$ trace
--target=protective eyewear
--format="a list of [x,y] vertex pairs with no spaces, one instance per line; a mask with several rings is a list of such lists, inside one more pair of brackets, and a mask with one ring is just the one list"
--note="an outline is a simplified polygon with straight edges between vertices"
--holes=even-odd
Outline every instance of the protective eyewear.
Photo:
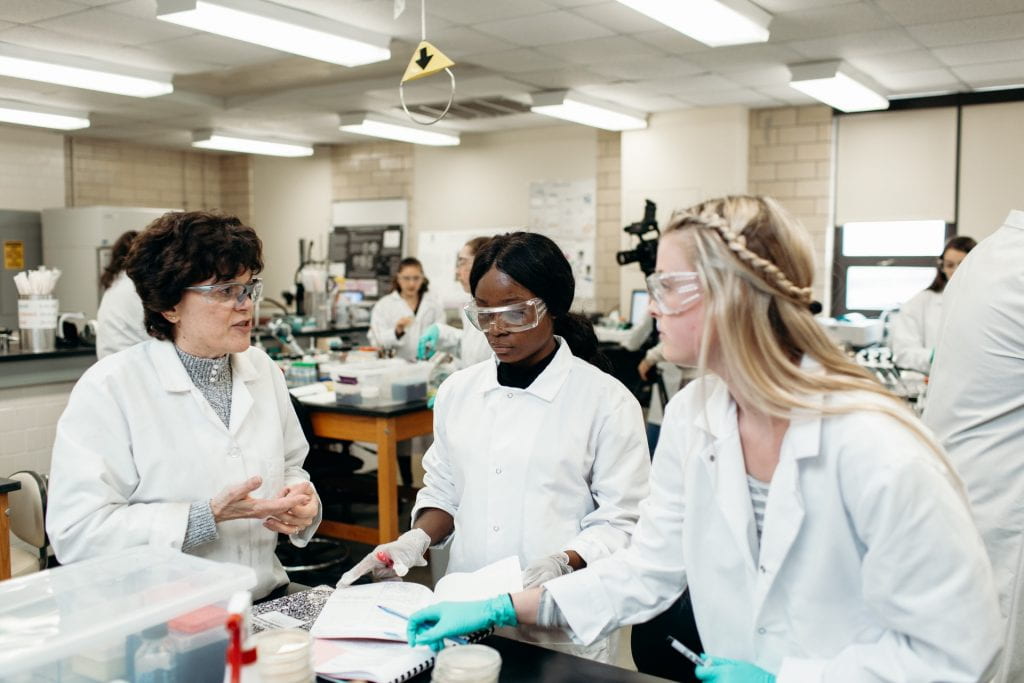
[[224,283],[184,287],[184,289],[201,293],[207,299],[214,302],[224,304],[242,305],[247,297],[251,297],[255,302],[261,298],[263,286],[262,279],[255,278],[248,283]]
[[699,277],[696,272],[678,271],[655,273],[646,278],[646,282],[651,301],[661,315],[675,315],[683,313],[697,303],[701,297]]
[[546,311],[546,306],[541,298],[534,298],[529,300],[504,306],[494,307],[480,307],[471,301],[464,308],[467,317],[471,324],[480,331],[487,332],[493,326],[499,331],[516,333],[530,330],[537,327]]

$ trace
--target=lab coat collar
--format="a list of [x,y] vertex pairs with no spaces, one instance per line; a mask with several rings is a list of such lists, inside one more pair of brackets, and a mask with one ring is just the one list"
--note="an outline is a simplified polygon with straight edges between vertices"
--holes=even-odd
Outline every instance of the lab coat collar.
[[[567,343],[562,337],[555,335],[555,339],[558,344],[558,348],[552,361],[529,386],[521,391],[534,395],[549,403],[552,402],[568,377],[572,367],[573,355]],[[493,364],[488,366],[488,372],[484,385],[484,393],[501,389],[508,389],[497,382],[497,361]]]
[[[193,385],[189,376],[177,355],[173,342],[168,340],[160,341],[154,340],[150,345],[149,354],[158,375],[162,388],[169,392],[189,392]],[[247,352],[231,354],[231,364],[233,377],[243,382],[249,382],[258,379],[259,375],[258,371],[248,356]]]
[[1008,215],[1005,221],[1005,225],[1020,229],[1024,229],[1024,210],[1011,210]]

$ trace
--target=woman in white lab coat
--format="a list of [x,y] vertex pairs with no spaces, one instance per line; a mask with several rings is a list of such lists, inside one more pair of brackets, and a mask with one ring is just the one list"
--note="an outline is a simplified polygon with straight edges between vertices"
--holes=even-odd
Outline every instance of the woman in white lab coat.
[[[624,386],[598,366],[597,340],[589,321],[569,311],[575,293],[571,265],[555,243],[540,234],[519,232],[493,237],[476,256],[470,278],[474,299],[467,307],[468,320],[485,333],[497,362],[480,363],[452,374],[439,388],[434,417],[434,442],[424,459],[425,477],[412,514],[413,528],[395,541],[378,547],[341,579],[341,586],[370,571],[380,578],[403,574],[407,567],[426,564],[424,554],[429,546],[452,542],[448,571],[472,571],[512,554],[521,560],[524,586],[538,585],[605,557],[628,544],[637,519],[639,503],[648,493],[649,460],[640,405]],[[607,661],[614,655],[605,640],[589,648],[574,648],[564,634],[523,629],[513,635]]]
[[111,249],[111,259],[100,278],[100,283],[104,291],[97,314],[96,345],[97,357],[101,359],[106,356],[144,341],[150,338],[145,328],[143,307],[132,280],[126,275],[125,266],[129,251],[138,231],[127,231],[117,239]]
[[59,562],[65,564],[135,546],[159,545],[215,560],[249,565],[258,577],[252,595],[259,599],[289,581],[274,553],[279,533],[287,534],[295,546],[305,546],[320,521],[320,502],[302,466],[308,447],[288,396],[282,373],[263,351],[250,346],[254,299],[260,296],[261,244],[254,231],[234,218],[203,212],[174,212],[157,219],[137,239],[126,267],[144,304],[146,325],[152,339],[96,362],[79,380],[58,423],[52,461],[46,527]]
[[977,243],[972,237],[958,235],[947,242],[938,261],[935,278],[927,288],[904,303],[892,321],[891,342],[894,362],[900,368],[909,369],[928,374],[939,338],[940,325],[942,313],[942,300],[944,289],[958,266]]
[[667,359],[714,372],[684,388],[669,405],[652,471],[651,490],[629,548],[580,572],[548,582],[542,589],[473,603],[448,603],[421,611],[410,619],[410,642],[438,645],[443,634],[472,631],[482,625],[528,623],[567,627],[582,642],[589,642],[626,623],[639,623],[664,610],[688,586],[707,659],[695,670],[699,679],[721,683],[759,683],[795,681],[979,681],[992,672],[1000,647],[1000,621],[991,571],[958,479],[942,451],[905,407],[841,353],[819,328],[808,308],[814,269],[811,239],[772,199],[730,197],[701,203],[679,216],[660,239],[656,273],[647,279]]
[[429,326],[444,321],[444,311],[440,300],[428,291],[429,282],[425,276],[420,260],[409,257],[401,260],[394,280],[392,292],[380,299],[371,309],[369,340],[371,344],[393,352],[396,356],[410,361],[416,359],[419,339]]
[[[492,358],[492,352],[484,334],[470,323],[464,310],[461,311],[462,325],[461,329],[442,323],[436,323],[426,328],[418,343],[417,359],[430,359],[437,350],[455,355],[459,369]],[[455,277],[467,294],[471,291],[469,277],[475,255],[490,238],[486,237],[476,237],[465,243],[457,254]]]

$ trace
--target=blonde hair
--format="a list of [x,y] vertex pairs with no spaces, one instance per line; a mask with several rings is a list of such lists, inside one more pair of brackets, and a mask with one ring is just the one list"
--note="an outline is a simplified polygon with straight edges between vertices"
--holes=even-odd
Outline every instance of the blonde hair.
[[[706,371],[711,342],[715,340],[714,361],[728,378],[730,388],[755,410],[777,418],[789,419],[794,411],[831,415],[870,411],[887,414],[911,430],[933,451],[951,475],[961,497],[965,495],[958,476],[941,447],[901,400],[883,387],[868,371],[849,359],[818,325],[809,309],[814,268],[813,249],[809,234],[775,201],[766,197],[732,196],[705,201],[673,216],[665,235],[680,234],[705,290],[705,322],[699,361],[700,372]],[[813,399],[836,392],[865,392],[883,399],[819,403]],[[806,355],[818,362],[825,372],[811,372],[800,367],[800,359]]]

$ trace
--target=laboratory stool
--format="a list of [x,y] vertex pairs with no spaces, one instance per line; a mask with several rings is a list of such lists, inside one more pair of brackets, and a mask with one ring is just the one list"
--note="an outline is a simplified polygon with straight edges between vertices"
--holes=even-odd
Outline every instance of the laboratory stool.
[[21,483],[21,489],[8,494],[11,534],[34,548],[36,552],[31,552],[12,544],[11,549],[11,578],[25,575],[47,569],[49,544],[45,529],[45,513],[47,502],[47,483],[45,475],[30,471],[18,471],[8,477]]

